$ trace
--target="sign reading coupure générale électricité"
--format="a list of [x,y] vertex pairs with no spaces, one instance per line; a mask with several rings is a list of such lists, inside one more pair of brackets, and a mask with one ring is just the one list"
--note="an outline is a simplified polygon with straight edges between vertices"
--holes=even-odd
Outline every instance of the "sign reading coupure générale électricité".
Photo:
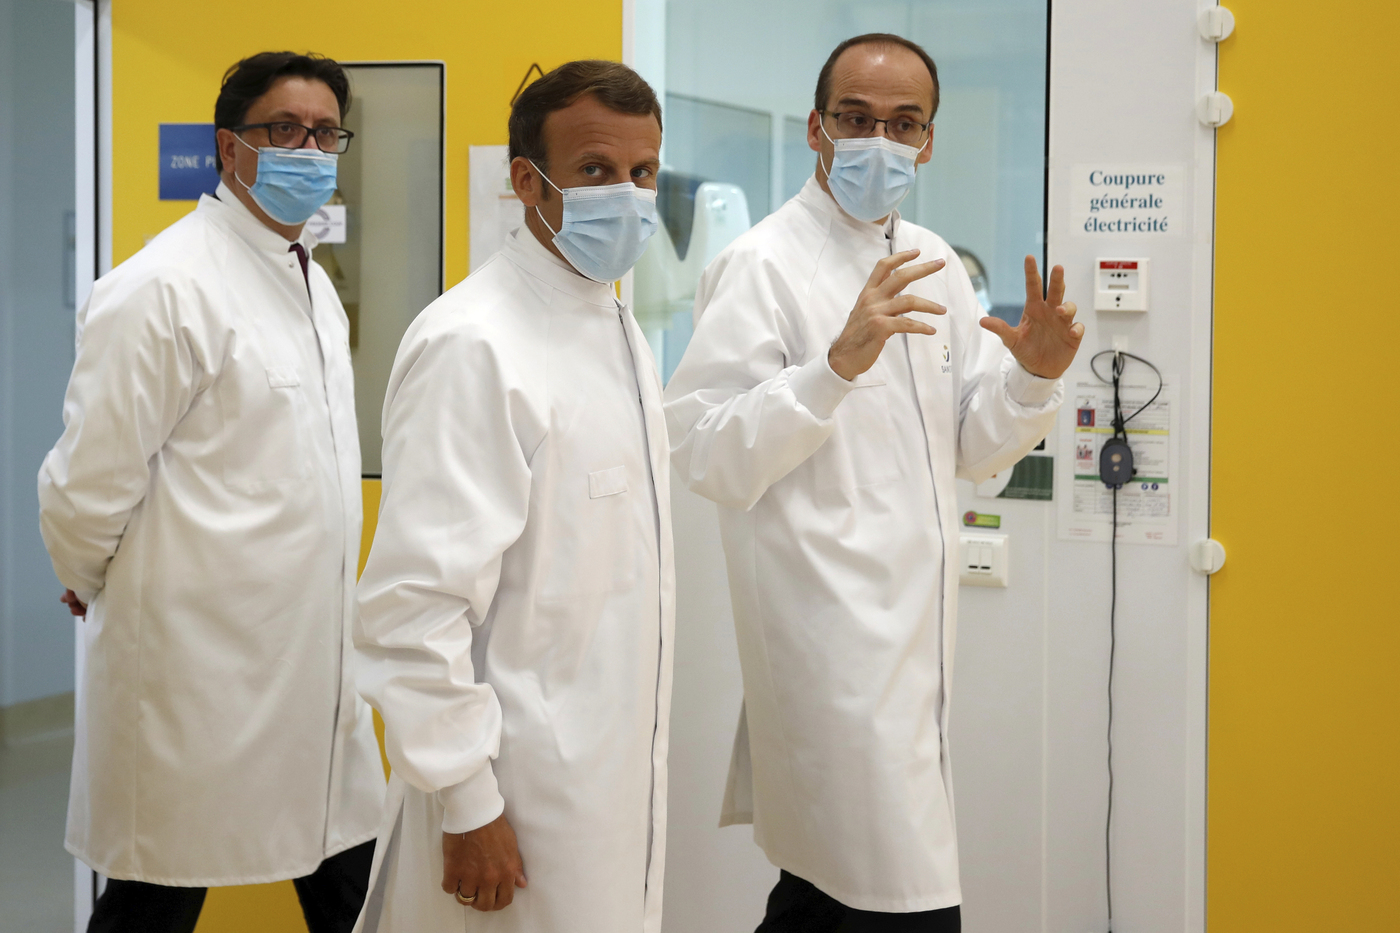
[[1071,233],[1096,236],[1169,236],[1185,233],[1187,224],[1187,206],[1185,200],[1185,166],[1179,163],[1139,164],[1086,163],[1074,165],[1071,189]]

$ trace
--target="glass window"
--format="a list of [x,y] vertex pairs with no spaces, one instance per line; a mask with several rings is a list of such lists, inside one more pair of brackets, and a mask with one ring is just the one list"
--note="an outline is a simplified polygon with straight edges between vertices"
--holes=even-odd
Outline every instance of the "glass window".
[[343,242],[326,242],[316,248],[314,256],[332,279],[349,319],[362,468],[366,476],[381,475],[381,413],[391,368],[404,332],[419,312],[442,293],[443,179],[443,66],[438,64],[365,64],[348,65],[354,102],[344,124],[356,136],[338,165],[339,188],[329,204],[344,211]]
[[74,623],[58,599],[62,592],[40,536],[35,481],[42,459],[62,432],[63,397],[74,359],[74,318],[77,295],[75,135],[75,12],[73,3],[0,0],[0,689],[0,930],[70,930],[74,922],[74,861],[63,845],[73,739]]
[[785,202],[797,194],[813,173],[816,155],[809,147],[807,141],[807,118],[792,116],[784,116],[782,123],[782,157],[783,163],[781,201]]
[[[938,64],[941,90],[932,160],[921,168],[917,185],[900,209],[902,217],[939,233],[982,273],[981,285],[990,312],[1016,322],[1023,300],[1022,258],[1029,253],[1043,258],[1047,0],[906,0],[902,2],[863,2],[859,0],[773,0],[759,5],[743,0],[667,0],[666,17],[664,171],[685,174],[693,185],[724,182],[739,187],[747,201],[749,223],[755,223],[795,194],[814,172],[816,158],[805,139],[817,75],[831,50],[847,37],[870,32],[892,32],[919,42]],[[681,313],[693,299],[694,281],[676,281],[679,269],[668,269],[670,313],[647,318],[667,378],[688,338],[688,322]],[[669,228],[684,238],[696,220],[692,204],[683,216],[663,195],[659,202]],[[637,267],[637,295],[656,294],[655,280],[666,263],[653,261]]]
[[745,193],[751,216],[757,218],[769,214],[773,120],[769,113],[725,103],[669,92],[666,96],[664,113],[668,168],[708,180],[725,181],[737,184]]

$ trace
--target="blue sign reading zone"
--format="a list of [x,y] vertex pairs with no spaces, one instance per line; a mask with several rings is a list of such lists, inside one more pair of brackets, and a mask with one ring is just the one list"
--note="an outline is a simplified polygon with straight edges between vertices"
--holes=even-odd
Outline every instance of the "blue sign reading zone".
[[216,167],[215,126],[209,123],[164,123],[159,125],[159,200],[198,200],[202,194],[214,194],[220,180]]

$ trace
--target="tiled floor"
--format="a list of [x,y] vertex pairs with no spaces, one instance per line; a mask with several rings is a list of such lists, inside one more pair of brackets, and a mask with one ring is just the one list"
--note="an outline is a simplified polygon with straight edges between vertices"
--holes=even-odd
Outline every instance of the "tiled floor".
[[0,933],[72,933],[74,859],[62,848],[73,740],[71,732],[10,747],[0,743]]

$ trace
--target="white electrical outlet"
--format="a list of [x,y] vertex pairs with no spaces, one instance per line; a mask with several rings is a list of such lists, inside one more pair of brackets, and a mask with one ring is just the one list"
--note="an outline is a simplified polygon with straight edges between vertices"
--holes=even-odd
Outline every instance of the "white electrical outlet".
[[1094,305],[1095,310],[1106,311],[1146,311],[1150,261],[1146,258],[1128,259],[1111,259],[1099,258],[1096,263]]
[[971,534],[960,534],[960,583],[967,585],[990,587],[1008,587],[1008,539],[1007,535]]

